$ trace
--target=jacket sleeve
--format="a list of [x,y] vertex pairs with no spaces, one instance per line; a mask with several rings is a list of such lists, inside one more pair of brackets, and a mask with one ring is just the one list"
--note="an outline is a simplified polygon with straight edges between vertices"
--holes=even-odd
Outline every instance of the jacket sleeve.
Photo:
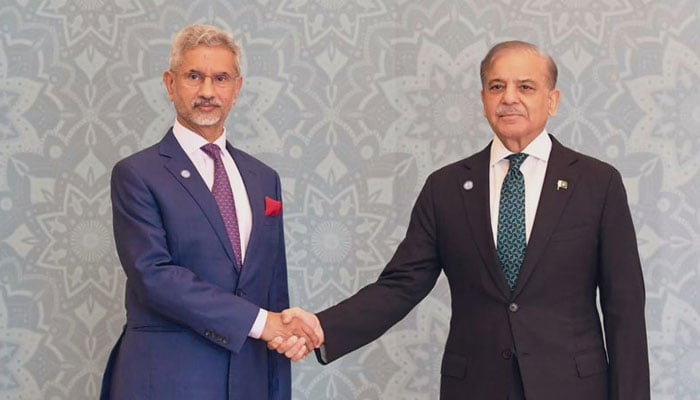
[[435,220],[433,198],[430,178],[420,193],[413,210],[406,235],[377,281],[363,288],[353,296],[318,314],[325,337],[325,343],[322,350],[317,352],[317,359],[324,364],[332,361],[376,339],[407,315],[433,288],[441,271],[441,267],[436,242]]
[[154,193],[156,189],[147,185],[135,166],[122,161],[115,166],[112,173],[111,188],[114,233],[118,255],[127,276],[128,288],[142,305],[159,314],[202,335],[207,339],[235,353],[239,351],[245,341],[259,310],[258,306],[213,283],[202,280],[189,269],[174,263],[167,242],[168,233],[162,215],[162,211]]
[[[275,258],[273,284],[270,293],[269,303],[271,306],[269,311],[280,312],[289,308],[288,279],[283,226],[283,219],[280,215],[279,222],[279,244],[276,250],[278,254]],[[269,378],[270,386],[270,399],[279,400],[285,400],[291,398],[291,365],[290,360],[283,355],[273,351],[269,351],[268,356],[270,360]],[[278,175],[276,177],[276,199],[280,201],[282,200],[281,186]]]
[[609,366],[608,374],[609,394],[608,398],[612,400],[637,399],[642,400],[650,398],[649,367],[644,308],[645,304],[645,291],[635,232],[624,188],[620,174],[615,170],[610,178],[602,219],[600,237],[600,280],[599,284],[601,307],[603,315]]

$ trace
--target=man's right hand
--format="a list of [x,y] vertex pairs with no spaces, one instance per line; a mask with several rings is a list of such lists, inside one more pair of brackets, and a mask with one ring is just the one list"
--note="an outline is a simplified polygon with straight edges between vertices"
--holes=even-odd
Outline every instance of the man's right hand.
[[261,339],[267,342],[270,349],[277,350],[279,354],[283,354],[293,361],[299,361],[303,359],[322,343],[323,337],[318,335],[319,330],[313,325],[310,326],[304,319],[289,315],[283,318],[283,314],[272,312],[268,312],[267,320],[261,336]]
[[[313,348],[319,348],[323,343],[325,339],[324,334],[319,321],[316,315],[300,308],[294,307],[281,312],[282,322],[286,324],[299,320],[303,322],[305,326],[312,329],[314,334],[317,339],[311,342],[306,342],[313,344]],[[300,361],[307,357],[313,349],[307,345],[306,347],[299,345],[299,340],[294,337],[288,337],[278,336],[268,341],[268,348],[286,356],[293,361]]]

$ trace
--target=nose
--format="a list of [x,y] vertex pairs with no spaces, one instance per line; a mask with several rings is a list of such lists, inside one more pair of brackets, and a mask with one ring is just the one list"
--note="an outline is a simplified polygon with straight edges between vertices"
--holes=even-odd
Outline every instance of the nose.
[[503,103],[510,104],[512,104],[518,102],[518,98],[517,87],[516,89],[513,85],[509,85],[505,88],[502,99]]
[[202,97],[209,98],[213,97],[214,91],[213,78],[209,76],[205,76],[203,79],[199,88],[199,95]]

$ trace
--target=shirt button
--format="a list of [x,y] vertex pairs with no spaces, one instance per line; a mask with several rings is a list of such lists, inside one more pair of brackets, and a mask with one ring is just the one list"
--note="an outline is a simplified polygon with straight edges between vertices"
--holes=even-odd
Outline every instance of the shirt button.
[[519,309],[519,307],[517,303],[514,302],[510,304],[508,308],[509,308],[510,311],[514,313],[518,311]]
[[507,349],[502,351],[502,357],[505,359],[511,359],[513,355],[512,351],[509,349]]

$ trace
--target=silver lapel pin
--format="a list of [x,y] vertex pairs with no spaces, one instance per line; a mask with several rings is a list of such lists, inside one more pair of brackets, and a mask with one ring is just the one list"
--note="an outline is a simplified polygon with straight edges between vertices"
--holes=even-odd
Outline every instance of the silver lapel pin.
[[557,191],[560,190],[564,190],[568,189],[568,182],[565,180],[558,180],[557,183]]
[[463,184],[463,188],[466,190],[471,190],[474,186],[473,181],[469,180],[468,180]]
[[191,177],[191,173],[190,171],[185,169],[186,170],[182,170],[180,173],[181,176],[186,179]]

